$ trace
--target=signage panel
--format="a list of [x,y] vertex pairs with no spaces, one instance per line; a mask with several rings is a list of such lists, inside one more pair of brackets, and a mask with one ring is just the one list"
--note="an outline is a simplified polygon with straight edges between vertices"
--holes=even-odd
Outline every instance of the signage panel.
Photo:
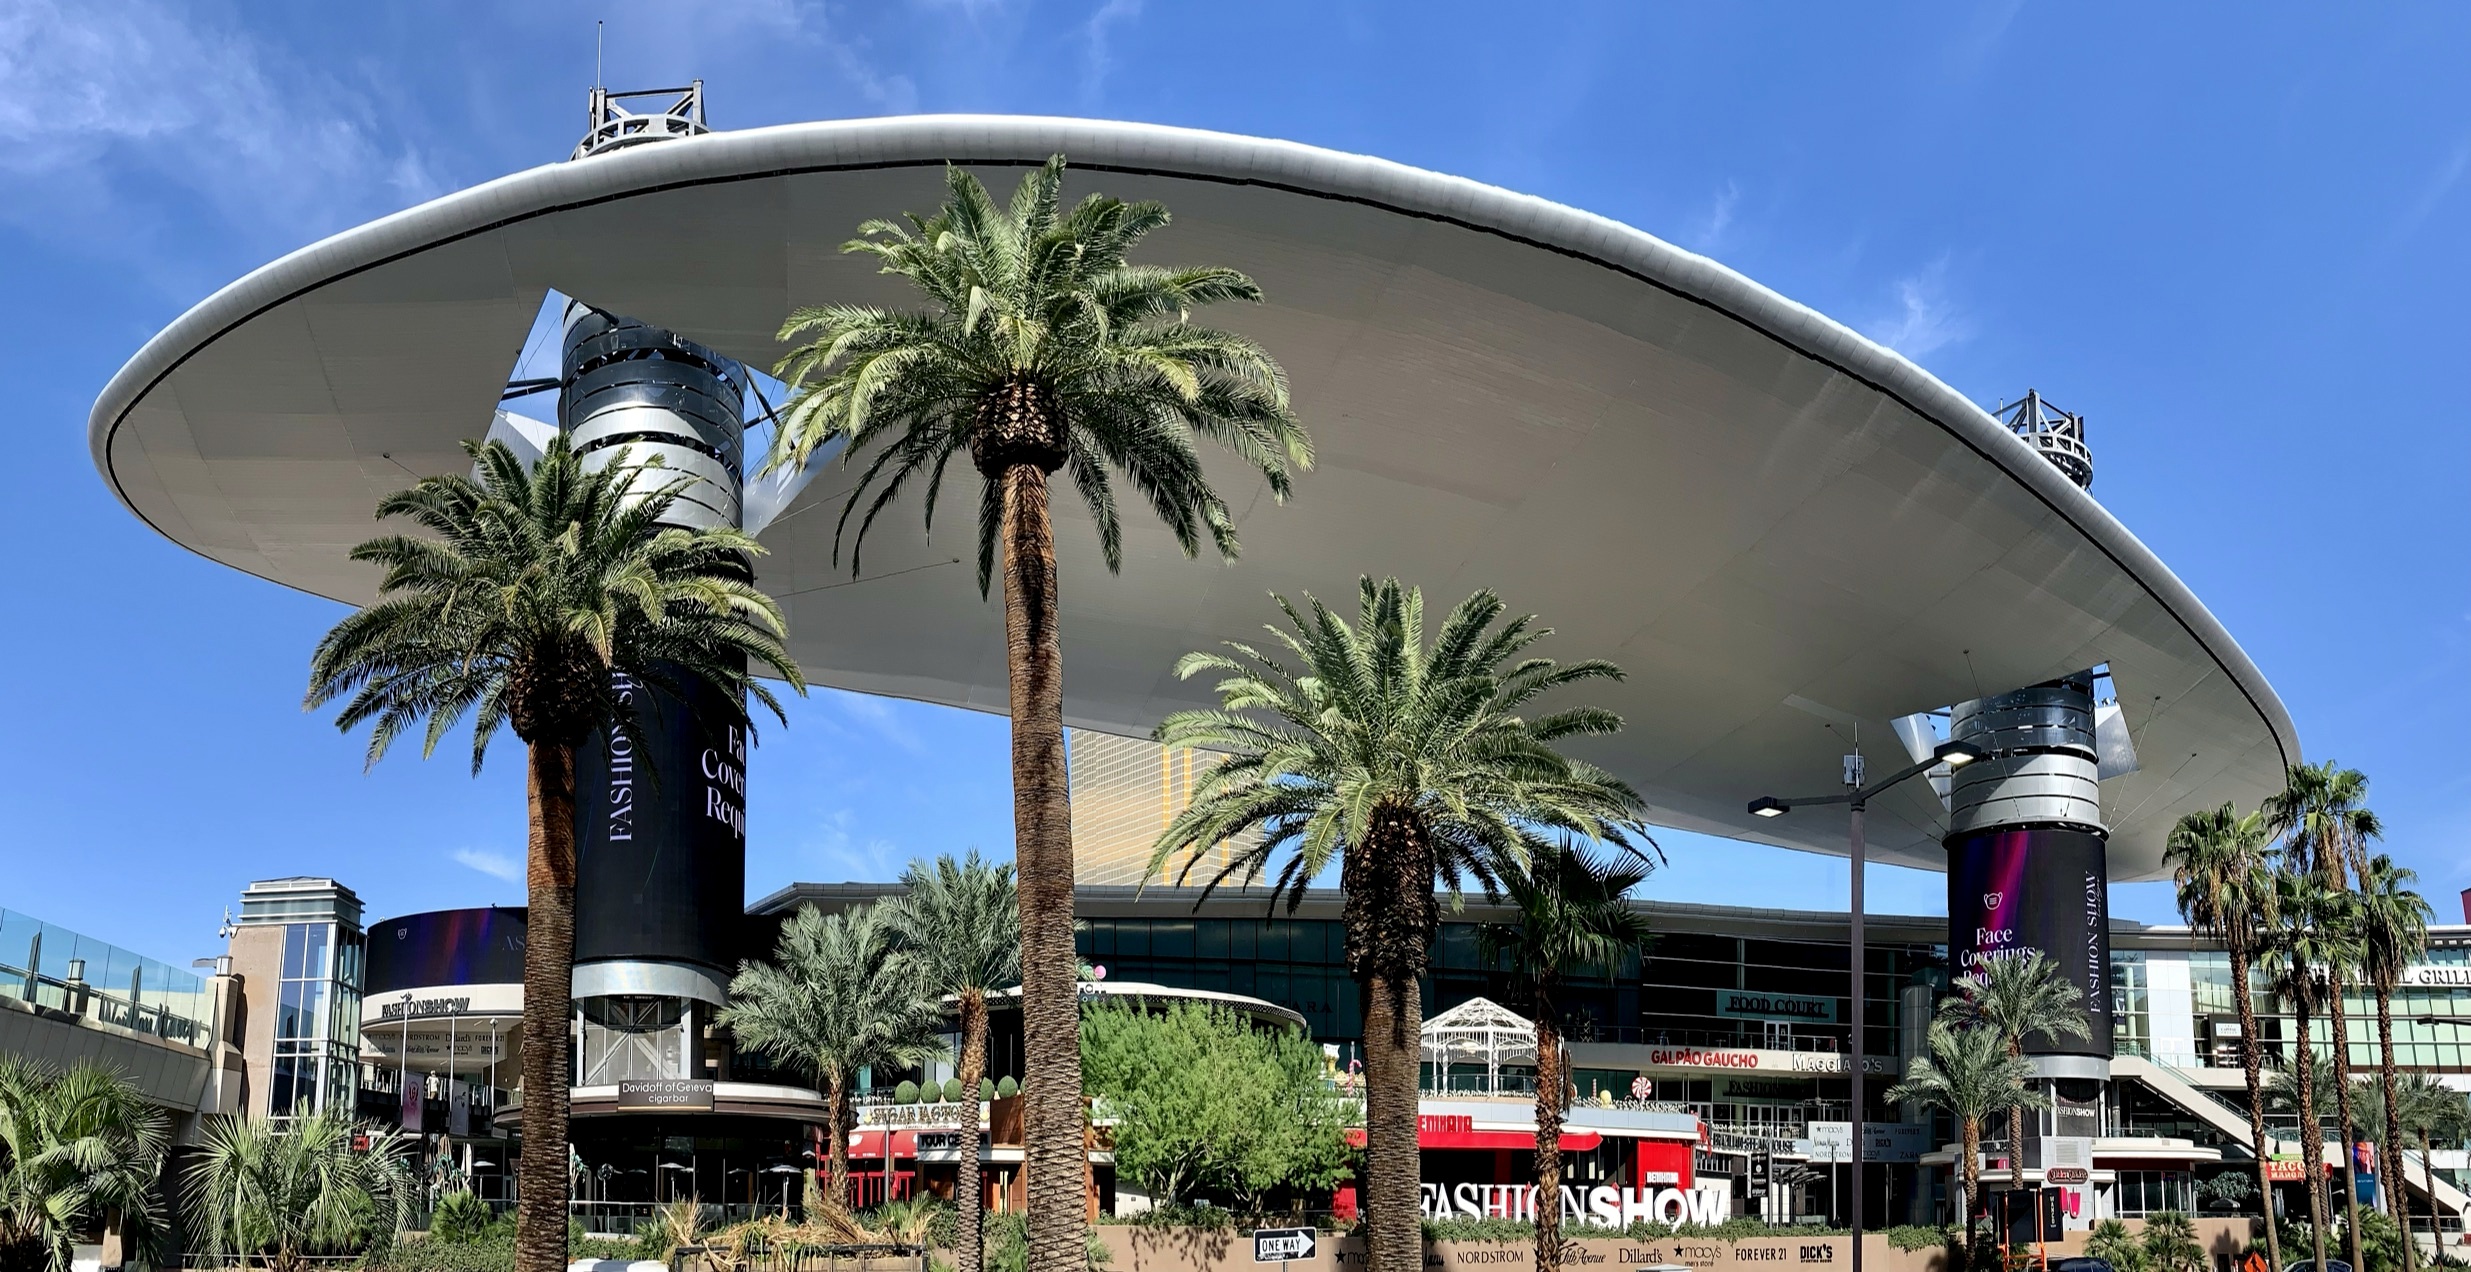
[[1253,1235],[1255,1263],[1281,1263],[1314,1258],[1317,1251],[1316,1231],[1309,1227],[1256,1230]]
[[1982,832],[1952,838],[1947,844],[1951,959],[1955,967],[1969,971],[1986,961],[2043,952],[2078,992],[2090,1026],[2090,1038],[2055,1039],[2036,1033],[2025,1040],[2028,1054],[2083,1054],[2107,1057],[2112,1053],[2112,1007],[2108,981],[2110,960],[2104,839],[2078,830],[2043,828]]
[[[1781,1073],[1812,1075],[1841,1075],[1850,1071],[1850,1053],[1826,1051],[1792,1051],[1750,1048],[1647,1046],[1644,1066],[1657,1069],[1682,1069],[1695,1071]],[[1864,1070],[1868,1074],[1893,1075],[1897,1069],[1894,1056],[1866,1055]],[[1609,1062],[1632,1063],[1637,1050],[1624,1045],[1617,1053],[1610,1050],[1591,1053]]]
[[652,1079],[621,1081],[618,1086],[616,1107],[618,1111],[712,1111],[715,1103],[714,1081],[707,1079]]
[[1838,1018],[1837,999],[1831,996],[1811,996],[1775,994],[1738,990],[1718,990],[1715,1010],[1718,1015],[1738,1018],[1815,1023],[1834,1023]]
[[704,681],[680,673],[682,696],[620,676],[614,690],[638,715],[637,737],[612,732],[576,748],[577,890],[575,905],[575,961],[618,960],[685,963],[732,970],[738,961],[727,937],[743,923],[745,886],[744,806],[747,730],[732,720],[732,703]]
[[[1888,1122],[1866,1122],[1863,1126],[1864,1160],[1871,1163],[1916,1163],[1929,1147],[1928,1126]],[[1849,1163],[1852,1159],[1852,1130],[1850,1121],[1813,1121],[1808,1124],[1808,1139],[1797,1142],[1809,1145],[1809,1160],[1814,1163]]]

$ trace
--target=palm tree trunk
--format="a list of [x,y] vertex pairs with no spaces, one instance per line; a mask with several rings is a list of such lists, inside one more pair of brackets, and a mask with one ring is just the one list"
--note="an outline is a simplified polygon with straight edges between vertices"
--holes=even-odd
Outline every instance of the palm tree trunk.
[[[2020,1192],[2025,1188],[2023,1157],[2023,1105],[2013,1103],[2008,1110],[2009,1153],[2011,1164],[2011,1187]],[[2008,1054],[2012,1057],[2022,1058],[2021,1036],[2008,1039]]]
[[852,1119],[846,1076],[836,1072],[827,1075],[827,1112],[829,1127],[827,1146],[827,1172],[824,1204],[828,1212],[838,1216],[849,1210],[848,1175],[848,1153]]
[[1980,1118],[1960,1118],[1963,1190],[1959,1218],[1964,1234],[1967,1269],[1977,1271],[1990,1267],[1984,1260],[1985,1250],[1981,1232],[1973,1217],[1982,1204],[1980,1160]]
[[1421,1007],[1419,979],[1375,972],[1363,978],[1363,1045],[1365,1053],[1366,1144],[1363,1204],[1367,1272],[1421,1272],[1423,1264],[1418,1131]]
[[1071,1272],[1084,1266],[1087,1157],[1084,1146],[1073,898],[1074,871],[1063,733],[1058,586],[1046,472],[1033,463],[1014,463],[1003,469],[1001,524],[1012,739],[1018,889],[1022,934],[1025,1165],[1028,1173],[1028,1272]]
[[2338,1119],[2342,1135],[2341,1158],[2344,1165],[2344,1200],[2349,1258],[2354,1272],[2367,1272],[2363,1256],[2359,1217],[2356,1144],[2358,1139],[2351,1104],[2351,1077],[2342,968],[2329,969],[2331,1031],[2333,1036]]
[[2384,1145],[2378,1167],[2380,1179],[2388,1190],[2387,1208],[2403,1235],[2402,1272],[2414,1272],[2418,1258],[2410,1237],[2407,1180],[2401,1172],[2405,1151],[2399,1114],[2397,1060],[2393,1037],[2391,1005],[2393,987],[2381,981],[2375,986],[2380,1053],[2379,1078],[2384,1114]]
[[2311,1012],[2304,1001],[2296,1007],[2297,1044],[2295,1062],[2300,1110],[2300,1144],[2311,1215],[2312,1258],[2317,1272],[2326,1272],[2325,1231],[2328,1220],[2328,1206],[2324,1190],[2323,1135],[2314,1100],[2314,1065]]
[[527,756],[528,836],[524,1025],[521,1066],[524,1098],[518,1172],[515,1272],[563,1272],[568,1263],[568,1110],[570,1075],[570,1026],[576,882],[574,756],[572,747],[553,743],[529,743]]
[[2247,1093],[2252,1146],[2256,1159],[2260,1206],[2270,1269],[2279,1272],[2283,1267],[2276,1217],[2273,1212],[2273,1184],[2269,1170],[2271,1151],[2264,1115],[2261,1067],[2262,1059],[2250,982],[2247,952],[2244,948],[2230,951],[2232,985],[2241,1024],[2241,1050]]
[[[2423,1126],[2418,1137],[2423,1159],[2423,1174],[2425,1193],[2429,1200],[2432,1223],[2432,1243],[2440,1260],[2444,1257],[2441,1222],[2434,1192],[2434,1173],[2432,1152],[2432,1137]],[[2407,1224],[2404,1229],[2404,1238],[2407,1245],[2413,1241]]]
[[963,1039],[959,1074],[964,1087],[965,1124],[960,1135],[961,1160],[957,1172],[955,1195],[957,1230],[955,1238],[957,1272],[979,1272],[982,1264],[983,1201],[981,1179],[979,1088],[984,1079],[987,1022],[985,997],[981,990],[967,989],[958,996]]
[[1537,1060],[1535,1103],[1536,1134],[1535,1149],[1536,1201],[1534,1220],[1536,1270],[1546,1272],[1559,1267],[1561,1260],[1561,1216],[1560,1195],[1562,1164],[1560,1147],[1566,1081],[1563,1075],[1563,1053],[1547,987],[1539,985],[1537,992],[1535,1034]]

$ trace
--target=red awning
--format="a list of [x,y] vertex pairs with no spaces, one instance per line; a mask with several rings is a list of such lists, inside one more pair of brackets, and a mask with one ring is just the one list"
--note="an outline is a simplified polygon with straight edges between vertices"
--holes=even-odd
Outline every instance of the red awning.
[[890,1134],[892,1155],[896,1158],[915,1158],[917,1154],[917,1132],[913,1130],[888,1131],[858,1131],[851,1133],[849,1155],[852,1159],[882,1159],[885,1155],[885,1137]]
[[[1534,1149],[1535,1136],[1532,1132],[1481,1130],[1444,1130],[1424,1129],[1419,1132],[1419,1149],[1487,1150],[1506,1149],[1511,1150]],[[1581,1152],[1595,1149],[1603,1142],[1600,1132],[1565,1132],[1560,1136],[1560,1148],[1566,1152]],[[1345,1130],[1347,1142],[1354,1147],[1363,1147],[1366,1141],[1365,1130],[1359,1127]]]

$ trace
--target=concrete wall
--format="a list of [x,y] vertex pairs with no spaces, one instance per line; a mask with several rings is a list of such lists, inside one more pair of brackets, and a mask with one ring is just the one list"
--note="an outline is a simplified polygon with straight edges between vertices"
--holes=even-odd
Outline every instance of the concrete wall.
[[34,1007],[13,996],[0,995],[0,1054],[16,1055],[63,1070],[82,1061],[92,1061],[127,1076],[148,1099],[177,1113],[188,1114],[198,1111],[210,1066],[206,1050]]

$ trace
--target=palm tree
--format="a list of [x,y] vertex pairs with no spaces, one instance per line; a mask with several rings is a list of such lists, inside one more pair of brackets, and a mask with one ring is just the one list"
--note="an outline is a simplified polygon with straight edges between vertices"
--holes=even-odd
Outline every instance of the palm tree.
[[2255,1158],[2269,1266],[2278,1271],[2283,1267],[2268,1171],[2272,1153],[2263,1113],[2262,1053],[2249,972],[2268,928],[2274,923],[2272,878],[2266,854],[2272,834],[2262,812],[2240,816],[2227,801],[2221,808],[2184,815],[2167,836],[2165,862],[2172,868],[2178,908],[2191,928],[2218,941],[2226,953],[2240,1026],[2240,1047],[2248,1098],[2251,1145]]
[[2140,1242],[2149,1267],[2156,1272],[2201,1272],[2207,1262],[2205,1248],[2200,1242],[2194,1224],[2187,1215],[2173,1211],[2163,1211],[2148,1215]]
[[[2400,1105],[2396,1095],[2398,1075],[2392,1024],[2392,1000],[2404,973],[2426,950],[2428,923],[2434,914],[2425,899],[2410,888],[2417,875],[2380,853],[2371,859],[2359,876],[2361,957],[2360,966],[2375,994],[2380,1052],[2378,1085],[2382,1095],[2384,1136],[2390,1160],[2383,1169],[2390,1175],[2401,1158]],[[2405,1218],[2403,1189],[2398,1185],[2389,1190],[2388,1206],[2399,1225]],[[2417,1258],[2406,1240],[2403,1272],[2409,1272]]]
[[87,1062],[62,1073],[20,1056],[0,1056],[0,1267],[46,1267],[51,1272],[68,1272],[79,1232],[98,1226],[130,1243],[143,1247],[159,1229],[155,1188],[170,1141],[169,1120],[124,1077]]
[[[2442,1254],[2442,1232],[2436,1220],[2432,1148],[2438,1140],[2458,1140],[2471,1131],[2471,1105],[2463,1093],[2447,1087],[2426,1073],[2414,1072],[2402,1078],[2392,1103],[2398,1106],[2402,1124],[2417,1140],[2423,1167],[2424,1193],[2430,1200],[2433,1233]],[[2408,1217],[2407,1181],[2397,1176],[2397,1194],[2404,1195],[2402,1228],[2406,1246],[2413,1245]],[[2400,1173],[2406,1166],[2398,1145],[2391,1169]]]
[[1287,853],[1274,884],[1294,908],[1308,882],[1339,860],[1347,962],[1362,991],[1367,1141],[1365,1207],[1369,1272],[1416,1272],[1422,1266],[1417,1135],[1422,976],[1439,919],[1436,884],[1455,890],[1469,877],[1490,887],[1524,865],[1541,834],[1556,831],[1625,848],[1643,833],[1644,804],[1628,784],[1555,749],[1563,739],[1611,734],[1620,717],[1588,706],[1521,715],[1539,696],[1558,687],[1621,674],[1601,660],[1564,664],[1522,653],[1549,633],[1528,616],[1497,624],[1504,606],[1491,592],[1478,591],[1451,612],[1427,647],[1421,591],[1365,578],[1355,625],[1308,597],[1309,614],[1279,599],[1288,626],[1267,629],[1295,666],[1252,646],[1229,642],[1230,654],[1197,652],[1178,661],[1178,676],[1217,675],[1221,709],[1175,712],[1155,734],[1164,745],[1218,750],[1228,757],[1197,784],[1189,805],[1160,835],[1149,870],[1221,841],[1239,845],[1209,884],[1236,877],[1259,881],[1275,856]]
[[[2024,1041],[2031,1035],[2090,1038],[2090,1027],[2083,1003],[2083,992],[2071,984],[2044,952],[2036,950],[2014,957],[1988,959],[1954,982],[1951,995],[1940,1003],[1939,1016],[1958,1024],[1987,1029],[2000,1038],[2012,1056],[2022,1058]],[[2009,1151],[2013,1188],[2024,1188],[2024,1133],[2021,1104],[2009,1110]]]
[[[188,1218],[211,1251],[238,1259],[243,1267],[260,1265],[286,1272],[299,1272],[313,1256],[357,1254],[386,1248],[413,1215],[419,1186],[408,1160],[413,1144],[396,1131],[358,1127],[341,1113],[323,1112],[283,1123],[225,1117],[211,1120],[182,1185]],[[355,1135],[366,1135],[366,1149],[354,1148]]]
[[1993,1029],[1962,1027],[1943,1019],[1931,1024],[1928,1036],[1930,1055],[1914,1059],[1904,1079],[1884,1093],[1890,1103],[1919,1105],[1948,1111],[1959,1124],[1968,1267],[1984,1267],[1980,1230],[1973,1217],[1982,1205],[1980,1135],[1982,1121],[1997,1109],[2041,1109],[2049,1106],[2049,1097],[2031,1086],[2032,1065],[2009,1051],[2004,1040]]
[[985,862],[973,848],[961,862],[944,855],[931,864],[913,860],[901,876],[906,893],[891,909],[890,919],[901,945],[918,963],[931,992],[955,998],[963,1040],[958,1067],[969,1122],[960,1135],[961,1158],[955,1193],[959,1229],[956,1239],[957,1272],[979,1272],[983,1253],[979,1142],[979,1095],[985,1073],[988,994],[1020,983],[1020,925],[1013,866]]
[[1534,1025],[1536,1058],[1535,1227],[1536,1268],[1561,1267],[1561,1128],[1570,1092],[1557,990],[1565,974],[1587,967],[1601,968],[1608,978],[1618,974],[1623,956],[1648,942],[1649,930],[1645,917],[1629,904],[1627,894],[1647,877],[1654,863],[1633,853],[1629,861],[1600,861],[1567,843],[1532,851],[1526,871],[1511,871],[1503,877],[1505,896],[1517,913],[1516,922],[1487,924],[1479,929],[1480,943],[1488,958],[1524,980]]
[[887,903],[826,915],[810,904],[783,923],[773,964],[744,962],[730,984],[729,1003],[717,1017],[741,1045],[775,1060],[812,1068],[822,1085],[828,1116],[828,1184],[823,1193],[827,1219],[846,1222],[849,1135],[856,1125],[850,1096],[860,1068],[909,1068],[941,1055],[942,1008],[915,953],[899,947]]
[[[2292,765],[2287,772],[2285,789],[2265,801],[2262,810],[2270,827],[2284,836],[2295,868],[2315,870],[2327,888],[2346,899],[2319,920],[2356,927],[2356,907],[2348,904],[2352,883],[2366,867],[2366,844],[2381,836],[2381,821],[2365,804],[2368,781],[2358,770],[2341,768],[2331,759],[2316,765]],[[2331,990],[2326,998],[2337,1078],[2349,1252],[2353,1268],[2364,1268],[2358,1212],[2356,1157],[2357,1132],[2349,1102],[2351,1047],[2347,1026],[2346,987],[2355,964],[2345,956],[2326,965]],[[2348,956],[2355,942],[2343,940],[2328,952]]]
[[433,537],[386,535],[353,548],[351,559],[380,565],[379,599],[330,630],[313,654],[308,707],[348,697],[337,726],[373,725],[367,755],[373,766],[400,735],[425,719],[424,756],[469,712],[473,717],[473,769],[479,772],[489,741],[505,725],[526,745],[529,819],[523,1087],[525,1140],[538,1148],[519,1156],[517,1246],[519,1272],[559,1272],[567,1266],[567,1114],[575,877],[575,754],[596,733],[635,731],[635,713],[618,697],[617,676],[673,691],[692,681],[715,685],[734,710],[750,694],[779,714],[778,702],[745,669],[756,661],[804,692],[799,672],[781,644],[785,624],[779,606],[747,581],[745,561],[763,549],[735,529],[677,529],[660,523],[692,477],[661,484],[623,454],[591,473],[561,434],[529,471],[505,443],[465,444],[478,467],[478,481],[454,474],[427,479],[380,502],[377,517],[406,517]]
[[961,451],[982,478],[978,512],[978,582],[984,595],[1002,562],[1024,967],[1023,1004],[1032,1268],[1061,1272],[1083,1257],[1084,1169],[1072,904],[1073,865],[1063,733],[1057,574],[1048,479],[1066,469],[1092,515],[1107,568],[1119,569],[1121,546],[1113,473],[1121,473],[1191,556],[1205,531],[1223,558],[1237,554],[1233,514],[1203,474],[1193,437],[1227,447],[1260,471],[1275,498],[1289,493],[1288,466],[1310,467],[1310,443],[1290,413],[1284,370],[1252,340],[1189,322],[1191,311],[1221,301],[1259,301],[1259,288],[1230,268],[1130,265],[1126,254],[1170,219],[1163,205],[1094,196],[1065,211],[1060,154],[1026,176],[1006,210],[964,169],[947,169],[947,201],[935,215],[866,223],[844,250],[870,254],[919,289],[929,306],[914,313],[840,304],[797,310],[779,338],[803,341],[776,368],[793,387],[770,464],[800,466],[837,439],[848,462],[873,449],[839,524],[867,502],[851,551],[854,573],[868,526],[905,487],[923,475],[929,529],[947,465]]
[[[2317,1085],[2313,1021],[2329,997],[2339,992],[2327,979],[2325,971],[2349,965],[2351,940],[2344,914],[2346,895],[2329,889],[2317,875],[2285,872],[2275,875],[2273,905],[2278,925],[2269,932],[2263,958],[2275,995],[2291,1007],[2295,1018],[2294,1070],[2300,1107],[2299,1134],[2311,1210],[2310,1234],[2318,1272],[2325,1272],[2324,1231],[2329,1217],[2325,1193],[2323,1128],[2315,1097]],[[2344,1043],[2336,1037],[2337,1054]]]

